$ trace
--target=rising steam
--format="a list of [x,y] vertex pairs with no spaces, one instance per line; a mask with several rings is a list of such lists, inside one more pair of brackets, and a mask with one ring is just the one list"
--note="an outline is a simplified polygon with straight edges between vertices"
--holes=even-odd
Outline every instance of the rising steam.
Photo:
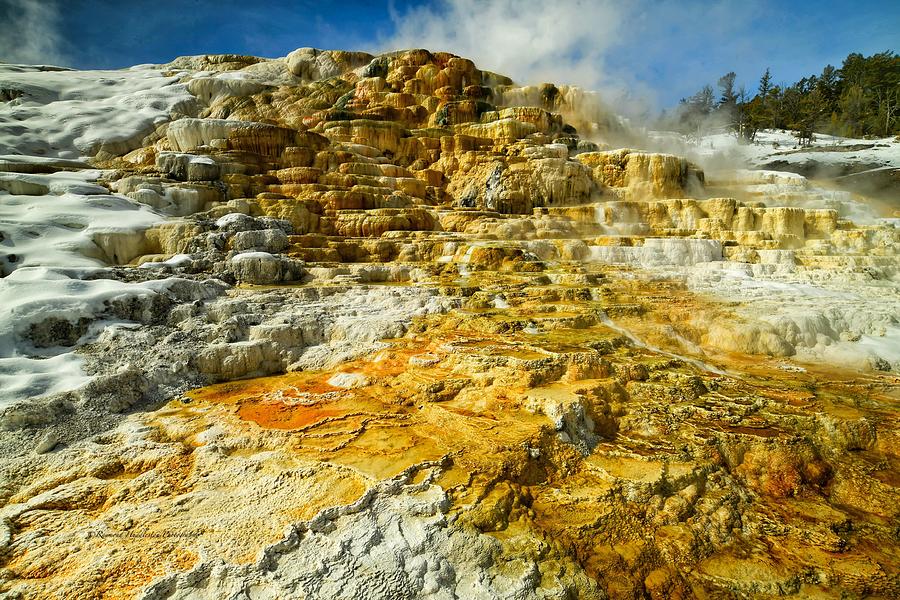
[[627,8],[623,3],[606,0],[562,0],[555,2],[540,0],[500,0],[492,3],[479,0],[442,0],[432,6],[413,8],[405,12],[392,11],[395,33],[381,44],[383,51],[419,47],[435,50],[446,50],[471,59],[480,67],[510,76],[522,84],[552,82],[577,85],[590,90],[604,90],[620,95],[625,94],[625,87],[620,79],[608,74],[605,58],[612,47],[621,40]]
[[62,64],[64,60],[63,51],[64,41],[60,33],[60,17],[59,6],[55,0],[0,0],[0,62],[31,64]]

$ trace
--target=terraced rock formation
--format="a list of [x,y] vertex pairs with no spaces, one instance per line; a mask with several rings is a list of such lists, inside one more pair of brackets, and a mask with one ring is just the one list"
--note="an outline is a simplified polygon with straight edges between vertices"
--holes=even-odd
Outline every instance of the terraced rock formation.
[[125,129],[75,137],[62,125],[42,140],[13,128],[48,128],[41,111],[58,82],[79,81],[71,110],[91,114],[89,75],[9,68],[0,87],[19,90],[0,126],[0,240],[4,245],[0,297],[8,307],[0,322],[0,592],[12,598],[843,598],[900,596],[900,410],[900,231],[859,196],[789,173],[735,170],[711,172],[678,156],[610,146],[630,132],[592,93],[553,84],[524,87],[451,54],[415,50],[382,55],[301,49],[282,59],[210,54],[102,78],[128,104],[157,84],[142,121]]

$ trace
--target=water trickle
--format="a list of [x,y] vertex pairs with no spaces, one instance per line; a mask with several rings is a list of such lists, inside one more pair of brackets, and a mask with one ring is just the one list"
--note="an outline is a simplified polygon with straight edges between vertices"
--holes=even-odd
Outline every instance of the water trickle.
[[612,321],[602,309],[599,313],[599,318],[604,325],[628,338],[631,343],[637,346],[668,357],[680,360],[702,370],[714,373],[718,375],[729,375],[725,371],[700,360],[669,352],[655,346],[646,343],[638,338],[630,331]]

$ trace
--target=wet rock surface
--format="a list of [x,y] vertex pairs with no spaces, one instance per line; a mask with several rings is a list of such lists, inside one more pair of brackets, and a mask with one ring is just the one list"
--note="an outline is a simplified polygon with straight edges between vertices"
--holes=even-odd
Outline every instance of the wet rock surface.
[[[701,168],[678,156],[609,147],[601,138],[617,125],[592,96],[565,86],[522,87],[451,54],[417,50],[378,55],[303,48],[280,60],[222,54],[181,58],[158,69],[194,99],[121,147],[98,143],[91,165],[69,159],[1,159],[3,199],[12,207],[49,199],[66,206],[89,202],[143,216],[130,227],[80,225],[70,213],[43,230],[0,210],[0,228],[17,252],[6,255],[0,289],[10,307],[0,330],[0,377],[28,366],[40,375],[0,400],[0,592],[12,598],[646,598],[897,597],[900,593],[897,532],[900,525],[898,229],[872,212],[864,197],[827,190],[798,175],[753,171],[705,176]],[[34,259],[42,242],[78,257],[78,267]],[[30,304],[15,297],[32,283],[50,290]],[[67,379],[40,364],[65,366]]]

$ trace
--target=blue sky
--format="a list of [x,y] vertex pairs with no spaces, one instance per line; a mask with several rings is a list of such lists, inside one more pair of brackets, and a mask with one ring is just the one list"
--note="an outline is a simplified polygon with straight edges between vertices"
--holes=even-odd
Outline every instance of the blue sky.
[[301,46],[376,51],[398,47],[419,46],[453,51],[473,58],[480,67],[501,71],[520,81],[553,79],[560,83],[571,82],[646,100],[651,108],[668,107],[731,69],[738,73],[738,81],[753,90],[763,70],[770,66],[776,82],[792,82],[831,63],[837,65],[850,52],[872,53],[885,50],[900,51],[900,0],[741,1],[637,0],[626,2],[574,0],[434,0],[430,2],[375,0],[364,2],[212,0],[0,0],[0,60],[57,63],[82,68],[110,68],[169,61],[178,55],[233,52],[275,57]]

